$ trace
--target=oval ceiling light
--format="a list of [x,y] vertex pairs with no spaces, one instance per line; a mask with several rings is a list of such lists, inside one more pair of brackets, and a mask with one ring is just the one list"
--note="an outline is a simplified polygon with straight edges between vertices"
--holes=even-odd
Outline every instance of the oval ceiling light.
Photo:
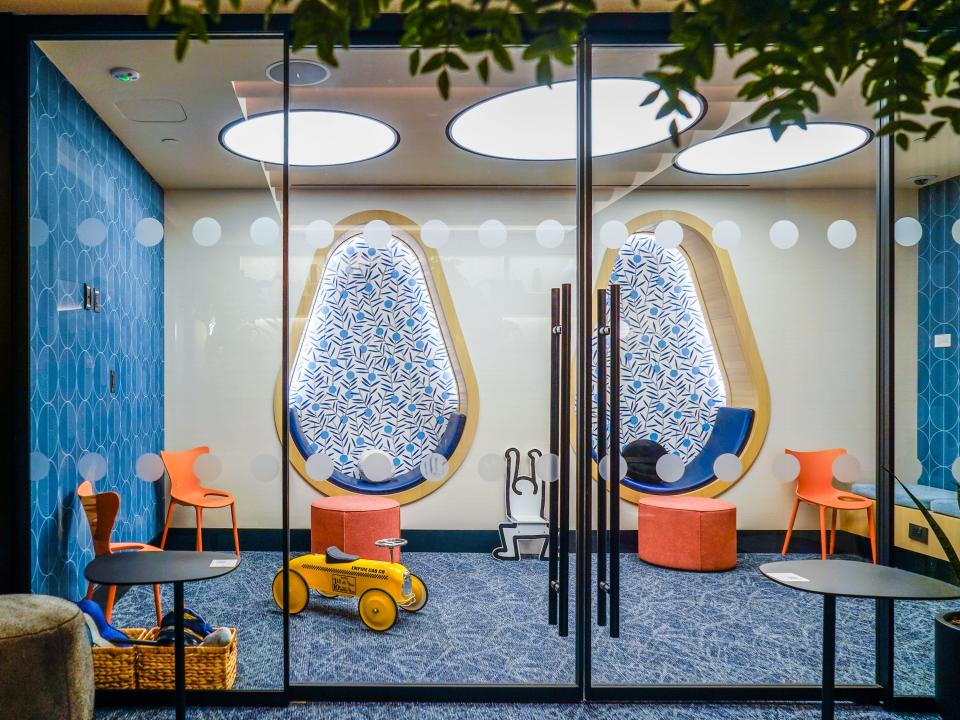
[[[289,161],[291,166],[332,166],[364,161],[386,154],[399,144],[399,135],[392,127],[371,117],[341,111],[319,110],[296,110],[290,112],[290,132]],[[282,111],[273,111],[234,121],[221,130],[219,140],[228,151],[245,158],[279,165],[283,164],[283,131],[284,119]]]
[[[447,128],[448,138],[459,147],[475,154],[504,159],[527,160],[571,160],[576,158],[576,80],[566,80],[547,86],[534,86],[500,94],[468,107],[453,118]],[[700,121],[706,109],[706,102],[696,94],[680,93],[692,116],[688,118],[676,113],[657,120],[658,104],[641,105],[644,99],[658,87],[652,82],[637,78],[597,78],[591,83],[593,138],[593,157],[615,154],[650,146],[668,139],[670,121],[676,119],[681,133]]]
[[769,128],[762,127],[732,132],[691,146],[678,153],[673,162],[678,169],[690,173],[710,175],[738,175],[768,173],[810,166],[838,158],[851,153],[867,145],[873,139],[873,132],[863,126],[838,122],[810,122],[805,130],[797,126],[789,126],[778,141],[774,140]]

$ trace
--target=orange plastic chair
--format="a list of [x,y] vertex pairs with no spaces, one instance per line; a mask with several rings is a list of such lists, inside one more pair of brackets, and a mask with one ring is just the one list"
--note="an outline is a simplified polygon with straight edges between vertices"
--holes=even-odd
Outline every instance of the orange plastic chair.
[[[80,499],[88,521],[93,539],[94,550],[97,557],[115,552],[128,551],[157,552],[161,549],[148,544],[132,542],[111,542],[111,535],[120,509],[120,496],[115,492],[95,493],[91,481],[84,481],[77,490],[77,494]],[[116,594],[116,586],[109,586],[104,616],[110,622]],[[159,585],[153,585],[157,623],[159,627],[162,619],[162,612]],[[94,584],[89,582],[86,599],[92,599],[94,592]]]
[[[868,518],[868,530],[871,546],[872,560],[876,564],[876,544],[873,500],[859,495],[836,488],[833,484],[833,464],[836,458],[846,453],[846,449],[837,449],[803,452],[786,449],[784,452],[797,458],[800,464],[800,472],[797,478],[796,495],[782,551],[783,556],[787,553],[793,527],[801,501],[819,506],[821,550],[823,560],[834,553],[836,540],[836,528],[837,514],[839,510],[855,510],[866,509]],[[828,552],[826,536],[826,520],[825,515],[828,508],[832,510],[830,543]]]
[[175,504],[194,508],[196,513],[196,551],[202,551],[202,510],[230,507],[232,518],[235,552],[239,557],[240,551],[234,497],[231,493],[201,486],[194,472],[194,464],[199,456],[209,453],[207,445],[177,452],[161,451],[160,455],[171,481],[171,497],[161,542],[161,549],[165,546]]

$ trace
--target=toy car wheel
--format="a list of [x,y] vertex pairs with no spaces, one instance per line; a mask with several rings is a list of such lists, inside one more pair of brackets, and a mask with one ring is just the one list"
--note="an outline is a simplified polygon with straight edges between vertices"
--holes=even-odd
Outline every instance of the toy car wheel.
[[[295,570],[289,570],[290,579],[289,600],[289,614],[297,614],[305,609],[309,601],[309,586],[305,578]],[[283,609],[283,571],[279,570],[274,578],[272,586],[273,596],[278,608]]]
[[396,622],[398,615],[397,605],[393,598],[384,590],[374,588],[365,591],[359,600],[358,607],[361,620],[369,628],[377,632],[384,632],[390,629]]
[[411,574],[411,585],[412,591],[416,599],[414,603],[403,607],[403,609],[409,612],[417,612],[423,608],[427,603],[429,595],[425,584],[420,577]]

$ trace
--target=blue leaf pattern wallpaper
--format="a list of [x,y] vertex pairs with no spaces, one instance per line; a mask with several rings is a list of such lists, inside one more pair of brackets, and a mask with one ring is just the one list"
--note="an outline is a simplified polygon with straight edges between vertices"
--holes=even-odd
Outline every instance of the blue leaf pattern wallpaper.
[[[140,455],[163,448],[163,318],[164,284],[162,243],[148,248],[135,240],[136,223],[147,217],[163,222],[163,191],[43,53],[34,45],[30,54],[29,127],[31,141],[29,191],[30,202],[31,448],[33,591],[78,599],[85,593],[84,567],[93,556],[91,535],[76,490],[81,481],[78,462],[86,453],[97,453],[107,461],[106,473],[95,489],[118,491],[122,507],[112,539],[150,542],[162,528],[162,483],[147,483],[136,477],[135,466]],[[83,283],[101,289],[101,313],[83,309]],[[110,390],[110,371],[116,373],[115,393]]]
[[680,250],[663,248],[649,233],[636,233],[619,249],[610,281],[621,286],[621,314],[623,326],[621,334],[621,411],[623,444],[639,439],[652,439],[687,462],[698,454],[709,437],[718,407],[726,404],[726,392],[722,375],[687,261]]
[[335,247],[326,261],[291,374],[291,406],[295,408],[311,450],[329,455],[337,470],[359,479],[359,460],[363,452],[371,448],[386,452],[392,456],[396,475],[417,467],[424,457],[435,450],[451,414],[459,411],[459,391],[454,362],[449,354],[419,257],[405,242],[393,237],[385,248],[374,248],[359,234]]

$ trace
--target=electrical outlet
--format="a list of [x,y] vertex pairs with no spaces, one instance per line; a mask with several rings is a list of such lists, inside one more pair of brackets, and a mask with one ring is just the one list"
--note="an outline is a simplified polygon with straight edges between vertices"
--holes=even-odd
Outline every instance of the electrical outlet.
[[926,527],[918,525],[913,523],[909,523],[908,530],[908,537],[912,540],[927,544],[929,539],[929,529]]
[[99,288],[93,288],[93,310],[96,314],[101,312],[101,292]]
[[116,390],[116,373],[114,370],[110,370],[109,377],[109,390],[111,394],[115,394]]
[[87,283],[83,283],[83,310],[90,310],[93,305],[93,288]]

